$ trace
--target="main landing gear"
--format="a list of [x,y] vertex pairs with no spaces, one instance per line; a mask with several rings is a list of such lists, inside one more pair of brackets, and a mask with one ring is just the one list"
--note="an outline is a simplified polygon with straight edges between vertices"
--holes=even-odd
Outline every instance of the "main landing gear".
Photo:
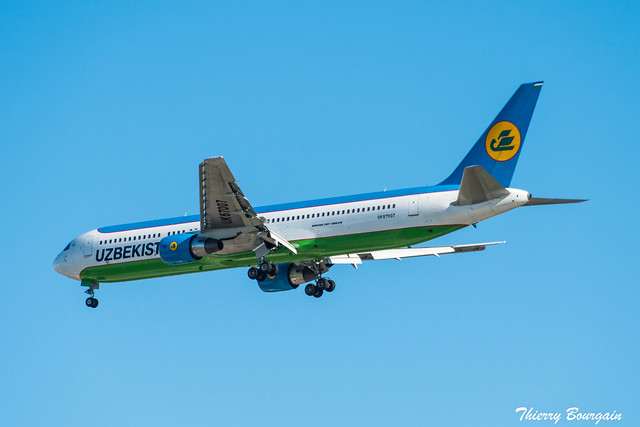
[[[297,283],[291,287],[296,289],[299,285],[315,279],[315,284],[311,283],[307,284],[305,288],[306,295],[312,296],[318,298],[322,296],[324,292],[334,292],[336,285],[332,279],[322,278],[322,274],[326,273],[330,266],[325,260],[317,260],[315,261],[307,261],[296,266],[302,269],[296,270],[300,275],[296,277]],[[259,266],[249,268],[247,273],[249,278],[256,281],[261,282],[269,278],[273,279],[278,273],[278,266],[263,259],[259,259]]]
[[257,267],[251,267],[248,271],[248,277],[253,280],[262,281],[269,277],[273,278],[278,272],[278,267],[277,265],[264,260],[263,259]]
[[306,295],[316,297],[314,298],[319,298],[323,295],[324,291],[331,292],[335,289],[335,281],[321,277],[316,280],[316,285],[310,283],[306,285],[305,290]]
[[94,297],[94,291],[95,289],[99,289],[99,284],[94,282],[91,282],[88,289],[84,292],[89,295],[85,302],[86,306],[92,308],[97,308],[99,303],[98,299]]

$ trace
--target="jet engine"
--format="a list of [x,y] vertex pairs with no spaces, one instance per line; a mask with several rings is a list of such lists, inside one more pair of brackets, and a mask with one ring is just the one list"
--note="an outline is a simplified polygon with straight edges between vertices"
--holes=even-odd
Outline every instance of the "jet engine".
[[295,289],[300,285],[314,280],[316,276],[310,268],[304,265],[298,264],[289,263],[285,264],[279,264],[276,275],[268,276],[263,280],[258,282],[260,289],[265,292],[275,292]]
[[198,235],[194,233],[186,233],[182,234],[171,235],[164,238],[160,241],[159,248],[159,254],[164,263],[171,265],[190,263],[198,260],[205,256],[216,252],[222,250],[223,246],[223,242],[219,240]]

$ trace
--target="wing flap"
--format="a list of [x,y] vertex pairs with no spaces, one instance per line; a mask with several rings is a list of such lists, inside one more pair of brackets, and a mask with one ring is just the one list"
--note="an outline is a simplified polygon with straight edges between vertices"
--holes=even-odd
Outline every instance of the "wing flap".
[[391,259],[401,260],[407,258],[426,256],[439,256],[445,254],[473,252],[483,250],[488,246],[506,243],[505,242],[493,242],[472,244],[431,247],[422,247],[393,249],[351,254],[338,255],[327,258],[331,264],[349,264],[353,265],[360,264],[364,261]]

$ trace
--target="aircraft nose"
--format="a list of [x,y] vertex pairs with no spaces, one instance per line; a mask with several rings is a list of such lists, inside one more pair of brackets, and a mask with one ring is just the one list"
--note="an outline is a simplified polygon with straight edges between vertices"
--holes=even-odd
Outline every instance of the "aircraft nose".
[[55,271],[62,275],[69,277],[74,277],[73,267],[68,258],[68,254],[62,251],[55,259],[53,263],[53,267]]
[[58,254],[53,263],[53,266],[54,270],[60,274],[63,274],[62,269],[62,254]]

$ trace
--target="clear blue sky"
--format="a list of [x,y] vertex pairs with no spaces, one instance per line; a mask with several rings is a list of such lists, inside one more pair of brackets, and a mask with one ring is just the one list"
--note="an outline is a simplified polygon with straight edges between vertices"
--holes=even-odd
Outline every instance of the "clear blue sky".
[[[4,277],[0,286],[0,424],[9,426],[218,425],[546,425],[519,422],[514,410],[522,405],[544,411],[563,411],[574,405],[591,412],[615,410],[624,414],[623,422],[603,425],[640,425],[638,214],[638,117],[640,113],[640,10],[637,2],[188,2],[100,2],[4,1],[0,9],[0,137],[3,243],[0,248]],[[542,197],[584,197],[592,200],[582,205],[523,208],[435,241],[439,244],[507,240],[507,244],[479,253],[402,261],[389,261],[332,269],[337,291],[317,301],[301,291],[264,295],[242,269],[101,286],[97,311],[86,308],[80,284],[53,272],[51,261],[70,239],[97,226],[198,213],[197,164],[204,158],[223,154],[251,203],[260,205],[437,183],[448,175],[521,82],[545,81],[512,185]]]

